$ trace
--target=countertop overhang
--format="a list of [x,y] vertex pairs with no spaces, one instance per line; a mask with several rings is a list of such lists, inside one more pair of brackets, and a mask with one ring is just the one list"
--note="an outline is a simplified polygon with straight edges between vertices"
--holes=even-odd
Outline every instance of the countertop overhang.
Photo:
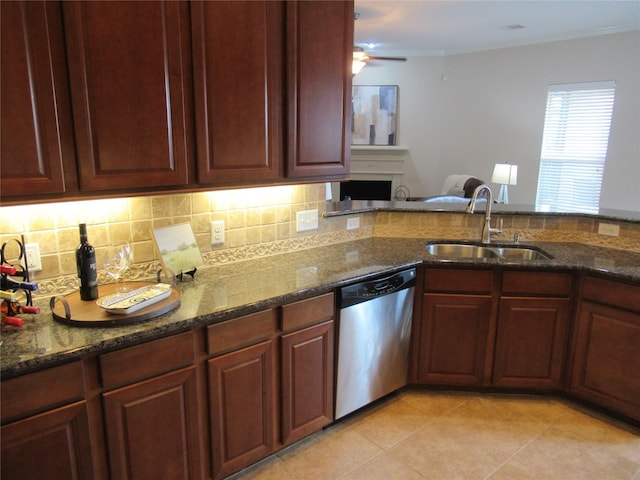
[[23,329],[3,325],[1,332],[0,376],[6,379],[80,358],[86,355],[97,354],[160,338],[199,326],[219,322],[264,309],[318,295],[357,281],[419,265],[477,268],[501,267],[507,269],[574,271],[601,274],[622,281],[640,284],[640,253],[574,243],[548,242],[527,242],[553,255],[552,260],[536,261],[510,261],[502,259],[473,259],[443,260],[428,254],[424,246],[428,239],[386,238],[368,238],[228,264],[209,266],[200,269],[193,280],[189,278],[178,285],[181,295],[181,305],[171,312],[138,324],[116,327],[97,327],[83,328],[68,326],[55,321],[46,302],[39,315],[26,315]]

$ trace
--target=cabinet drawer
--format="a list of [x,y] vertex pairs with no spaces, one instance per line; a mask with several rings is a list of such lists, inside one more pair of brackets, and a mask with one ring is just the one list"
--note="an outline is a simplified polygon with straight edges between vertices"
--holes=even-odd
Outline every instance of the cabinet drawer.
[[321,322],[333,318],[335,305],[334,292],[282,306],[282,331],[287,331]]
[[112,352],[100,356],[100,363],[103,387],[111,387],[123,384],[169,371],[193,363],[195,355],[193,336],[192,332],[186,332],[181,334]]
[[276,311],[270,309],[216,324],[207,327],[207,345],[209,354],[219,354],[237,348],[253,344],[259,341],[268,339],[277,333],[278,329]]
[[492,290],[494,274],[492,270],[445,269],[426,269],[424,279],[424,291],[445,292],[478,293],[488,293]]
[[509,294],[544,295],[555,296],[570,296],[572,288],[572,275],[568,273],[540,272],[518,271],[504,271],[502,279],[502,294]]
[[597,302],[620,307],[629,310],[640,311],[640,285],[634,285],[593,277],[586,277],[582,287],[582,298],[592,300]]
[[83,398],[85,389],[82,364],[80,361],[22,376],[2,382],[1,389],[1,414],[2,422],[24,416],[30,413],[47,408],[72,402]]

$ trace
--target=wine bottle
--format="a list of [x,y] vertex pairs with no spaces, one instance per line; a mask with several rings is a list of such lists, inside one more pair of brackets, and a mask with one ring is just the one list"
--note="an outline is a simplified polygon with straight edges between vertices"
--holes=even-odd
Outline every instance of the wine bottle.
[[80,243],[76,249],[76,260],[78,277],[80,278],[80,298],[85,301],[98,299],[97,264],[95,254],[95,250],[88,241],[86,224],[79,224],[80,239]]
[[9,265],[0,265],[0,274],[16,275],[16,267]]
[[0,299],[11,301],[15,301],[17,297],[17,293],[12,291],[10,291],[0,290]]
[[40,307],[34,306],[27,306],[21,305],[16,302],[11,302],[3,301],[0,305],[0,312],[6,315],[28,314],[36,314],[40,313]]
[[11,290],[20,289],[34,291],[38,289],[37,283],[31,282],[20,282],[4,277],[0,277],[0,288],[3,290]]
[[11,325],[18,327],[22,327],[24,323],[24,320],[18,317],[4,316],[2,321],[6,324]]

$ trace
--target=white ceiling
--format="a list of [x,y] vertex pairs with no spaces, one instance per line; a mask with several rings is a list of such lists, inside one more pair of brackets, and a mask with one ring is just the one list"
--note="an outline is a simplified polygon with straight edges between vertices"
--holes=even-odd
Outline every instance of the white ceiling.
[[[355,0],[355,11],[360,14],[355,23],[355,43],[374,55],[429,56],[447,55],[563,40],[640,29],[640,0],[412,0]],[[365,45],[371,42],[377,45],[373,48]],[[525,28],[512,28],[517,25]]]

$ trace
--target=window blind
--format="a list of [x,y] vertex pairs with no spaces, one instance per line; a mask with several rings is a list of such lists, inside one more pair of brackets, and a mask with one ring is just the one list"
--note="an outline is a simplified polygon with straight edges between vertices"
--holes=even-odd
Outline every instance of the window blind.
[[573,84],[551,85],[548,92],[541,153],[536,201],[536,209],[543,211],[579,211],[597,213],[599,209],[600,193],[607,152],[610,128],[615,96],[615,81]]

